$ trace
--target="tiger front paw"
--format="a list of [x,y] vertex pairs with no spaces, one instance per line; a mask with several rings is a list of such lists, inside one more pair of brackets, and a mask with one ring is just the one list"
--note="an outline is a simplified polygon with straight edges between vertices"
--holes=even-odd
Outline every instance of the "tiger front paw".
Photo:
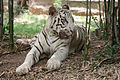
[[28,73],[30,70],[30,68],[28,64],[27,63],[23,63],[23,64],[19,66],[16,70],[16,74],[17,72],[20,76],[21,75]]
[[59,60],[55,59],[49,59],[47,63],[47,68],[53,70],[58,69],[60,66],[61,62]]

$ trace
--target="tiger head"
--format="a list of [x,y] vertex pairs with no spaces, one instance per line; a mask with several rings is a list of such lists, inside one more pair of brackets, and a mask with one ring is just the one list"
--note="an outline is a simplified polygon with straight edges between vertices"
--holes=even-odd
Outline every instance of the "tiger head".
[[49,16],[46,23],[46,26],[49,28],[61,38],[66,39],[70,37],[72,35],[74,27],[74,20],[71,13],[68,5],[63,5],[62,8],[56,8],[53,6],[52,5],[49,9]]

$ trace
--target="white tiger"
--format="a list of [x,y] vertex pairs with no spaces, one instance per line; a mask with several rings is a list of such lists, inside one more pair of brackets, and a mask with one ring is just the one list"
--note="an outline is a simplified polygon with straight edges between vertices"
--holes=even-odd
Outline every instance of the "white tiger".
[[84,45],[84,30],[83,28],[76,25],[75,26],[74,20],[70,11],[68,5],[63,5],[62,8],[57,8],[57,9],[53,6],[52,5],[49,9],[49,16],[46,22],[46,24],[45,26],[38,35],[38,36],[32,48],[27,55],[23,64],[19,66],[16,70],[17,73],[20,73],[25,74],[23,73],[28,73],[31,68],[31,66],[39,61],[39,57],[43,54],[45,53],[50,55],[50,59],[47,62],[47,68],[52,70],[57,69],[60,67],[62,61],[66,59],[68,55],[69,54],[78,51],[80,51]]

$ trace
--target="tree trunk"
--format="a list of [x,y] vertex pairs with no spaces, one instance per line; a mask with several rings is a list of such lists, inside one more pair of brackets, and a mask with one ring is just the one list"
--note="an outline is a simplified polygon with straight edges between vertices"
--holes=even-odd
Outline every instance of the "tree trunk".
[[115,23],[114,17],[115,13],[114,9],[115,11],[115,0],[112,0],[112,20],[111,18],[112,22],[112,46],[116,44],[115,31],[115,25],[117,25],[113,23]]
[[107,15],[108,17],[107,12],[107,5],[106,0],[104,0],[104,4],[105,8],[104,7],[105,13],[105,28],[104,33],[107,34],[108,30],[108,20]]
[[118,37],[119,33],[117,22],[117,11],[118,7],[114,7],[114,27],[115,35],[115,39],[116,43],[119,43],[119,35]]
[[118,28],[119,34],[118,32],[119,36],[118,34],[119,38],[119,43],[120,41],[120,0],[118,0]]
[[108,26],[107,24],[108,28],[107,26],[108,31],[107,29],[108,36],[112,34],[110,34],[112,26],[111,23],[111,18],[112,12],[111,14],[112,10],[112,7],[111,0],[108,0],[108,1],[107,14],[108,15],[107,18],[108,22],[107,20],[108,24],[107,22]]
[[0,0],[0,42],[2,40],[3,34],[3,0]]
[[104,0],[105,12],[105,29],[104,33],[106,34],[106,38],[109,38],[111,29],[112,28],[111,25],[112,27],[111,22],[111,18],[112,12],[111,14],[112,10],[111,12],[112,8],[111,5],[111,1],[109,0],[108,1],[108,5],[106,0]]
[[10,38],[10,47],[11,51],[14,47],[13,32],[13,0],[9,0],[9,28],[10,32],[9,30],[10,34],[9,32]]

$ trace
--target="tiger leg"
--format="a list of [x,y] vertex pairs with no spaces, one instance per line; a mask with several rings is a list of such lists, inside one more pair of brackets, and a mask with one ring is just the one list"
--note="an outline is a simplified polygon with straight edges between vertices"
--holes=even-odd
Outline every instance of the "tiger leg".
[[38,41],[37,39],[34,45],[27,55],[23,64],[19,66],[16,70],[17,73],[24,74],[29,72],[31,68],[31,66],[39,61],[39,57],[43,52],[42,47],[40,47],[39,43],[38,45]]
[[60,67],[61,63],[61,60],[62,62],[65,58],[66,60],[67,55],[68,57],[68,50],[69,52],[68,48],[69,49],[67,45],[66,47],[62,47],[57,50],[51,57],[47,62],[47,68],[53,70],[58,69]]

